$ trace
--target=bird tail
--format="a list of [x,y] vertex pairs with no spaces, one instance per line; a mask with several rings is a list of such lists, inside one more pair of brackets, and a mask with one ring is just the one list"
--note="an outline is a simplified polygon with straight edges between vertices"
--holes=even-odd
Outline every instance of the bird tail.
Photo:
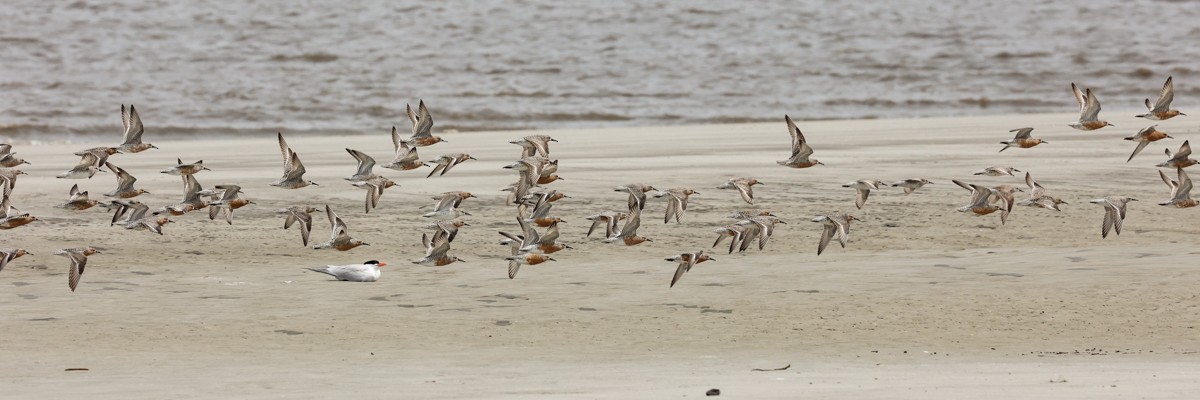
[[337,276],[333,274],[324,269],[312,268],[305,268],[305,269],[325,274],[336,277]]

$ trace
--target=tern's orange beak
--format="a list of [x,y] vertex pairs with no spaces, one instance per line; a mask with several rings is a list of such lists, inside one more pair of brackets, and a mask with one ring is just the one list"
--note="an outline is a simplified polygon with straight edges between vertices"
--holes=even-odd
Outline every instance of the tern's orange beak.
[[383,262],[379,262],[378,265],[379,267],[383,267],[388,265],[387,263]]

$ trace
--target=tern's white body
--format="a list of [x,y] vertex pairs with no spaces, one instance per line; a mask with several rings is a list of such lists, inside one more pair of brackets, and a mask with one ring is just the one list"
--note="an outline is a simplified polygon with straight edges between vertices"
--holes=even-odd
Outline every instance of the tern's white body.
[[364,264],[342,265],[338,266],[334,265],[329,265],[325,268],[309,268],[310,270],[330,275],[341,281],[366,282],[375,282],[380,278],[381,274],[380,266],[386,266],[386,263],[375,263],[369,262]]

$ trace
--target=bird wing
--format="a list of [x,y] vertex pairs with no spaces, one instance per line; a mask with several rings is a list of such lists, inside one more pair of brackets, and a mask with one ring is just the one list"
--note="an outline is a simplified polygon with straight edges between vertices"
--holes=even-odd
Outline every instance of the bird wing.
[[522,248],[538,243],[540,239],[540,236],[530,223],[528,223],[525,219],[518,216],[517,219],[522,232],[523,241],[521,243]]
[[684,253],[680,255],[680,263],[675,273],[671,282],[670,287],[673,287],[675,283],[679,280],[683,273],[688,272],[697,262],[702,252],[698,252],[694,253]]
[[447,169],[447,165],[453,161],[444,156],[442,156],[435,160],[436,164],[429,174],[428,173],[427,178],[431,177],[431,176]]
[[1174,154],[1174,158],[1182,160],[1186,160],[1192,153],[1192,149],[1191,149],[1189,141],[1185,140],[1185,142],[1181,146],[1178,152]]
[[410,121],[411,125],[411,131],[413,138],[417,137],[418,128],[419,122],[419,118],[412,108],[410,104],[406,104],[406,113]]
[[417,119],[417,123],[414,127],[414,138],[427,137],[432,137],[431,132],[433,124],[433,120],[427,108],[423,102],[423,99],[419,103]]
[[345,150],[353,157],[355,158],[358,164],[357,171],[355,175],[364,176],[372,175],[372,170],[376,163],[374,159],[368,155],[360,151],[347,148]]
[[1081,114],[1082,115],[1085,109],[1086,98],[1084,94],[1078,87],[1075,83],[1072,82],[1071,85],[1075,100],[1076,100]]
[[292,154],[294,153],[287,144],[281,132],[278,132],[277,135],[280,148],[284,164],[285,173],[290,169],[290,164],[292,161]]
[[990,199],[995,191],[989,188],[972,184],[972,196],[968,208],[971,208],[987,206]]
[[1168,77],[1161,90],[1158,98],[1150,112],[1153,113],[1165,112],[1169,110],[1170,104],[1173,100],[1174,93],[1173,86],[1173,77]]
[[621,231],[618,237],[631,237],[637,235],[637,231],[640,226],[640,210],[632,213],[627,219],[625,223],[622,227]]
[[1012,130],[1009,132],[1017,132],[1013,140],[1029,139],[1034,128],[1030,127],[1022,128]]
[[239,193],[241,189],[239,185],[215,185],[213,189],[218,189],[223,190],[222,201],[226,202],[235,199],[239,197]]
[[1030,173],[1026,172],[1025,181],[1027,185],[1030,189],[1030,198],[1039,198],[1043,196],[1044,192],[1044,188],[1032,178]]
[[975,185],[970,184],[957,180],[952,180],[952,182],[961,187],[969,191],[973,192],[976,190],[972,187]]
[[332,211],[330,206],[327,203],[326,208],[326,215],[331,227],[331,230],[336,231],[338,228],[338,224],[340,220],[336,213]]
[[435,235],[431,240],[431,245],[427,250],[427,257],[438,258],[444,257],[448,252],[450,248],[450,243],[446,236],[440,235]]
[[753,195],[751,186],[746,182],[741,180],[734,182],[735,187],[739,192],[743,200],[748,203],[752,204],[753,200]]
[[850,222],[847,216],[844,214],[832,219],[835,224],[837,229],[838,239],[840,243],[843,248],[845,247],[848,241],[848,236],[849,226]]
[[[802,133],[791,118],[787,115],[785,115],[785,120],[787,124],[788,130],[792,140],[793,153],[794,155],[802,152],[802,146],[805,146],[806,141]],[[811,154],[810,150],[809,154]]]
[[441,171],[439,176],[443,176],[450,170],[455,166],[468,159],[461,154],[456,154],[450,157],[449,161]]
[[1084,121],[1094,121],[1098,120],[1098,114],[1101,109],[1101,107],[1097,97],[1092,92],[1089,87],[1086,92],[1085,106],[1080,119]]
[[1117,218],[1115,209],[1110,208],[1110,207],[1107,203],[1105,206],[1105,214],[1104,219],[1102,223],[1102,238],[1105,238],[1112,228],[1114,224],[1114,222]]
[[548,150],[550,137],[542,135],[532,135],[530,136],[526,136],[524,139],[533,146],[537,153],[534,154],[539,153],[544,156],[548,157],[549,148]]
[[300,224],[299,228],[301,232],[303,245],[307,247],[308,244],[312,226],[312,222],[311,215],[306,213],[302,213],[299,215],[295,215],[293,216]]
[[1129,162],[1139,153],[1146,147],[1147,147],[1150,142],[1146,141],[1139,141],[1136,148],[1134,150],[1130,156],[1127,160],[1127,164]]
[[670,283],[670,287],[673,287],[674,285],[689,268],[690,270],[690,258],[682,257],[677,268]]
[[[1167,176],[1162,170],[1159,170],[1160,177],[1163,181],[1169,188],[1172,196],[1176,196],[1177,188],[1179,185],[1176,181]],[[1179,169],[1180,173],[1182,173],[1183,169]]]
[[131,190],[137,179],[123,169],[107,162],[104,164],[117,175],[118,185],[116,191],[121,192]]
[[[391,133],[391,137],[394,148],[395,156],[397,159],[401,157],[403,152],[402,149],[403,140],[395,126],[393,126]],[[407,145],[403,146],[404,150],[407,150]]]
[[856,207],[861,210],[869,196],[870,190],[868,189],[856,189]]
[[818,255],[820,255],[826,248],[837,231],[838,230],[837,225],[833,223],[825,217],[821,218],[826,218],[823,227],[823,231],[820,240],[818,248]]
[[597,216],[592,219],[592,223],[585,237],[589,237],[600,224],[607,224],[608,219],[601,216]]
[[664,223],[668,223],[674,216],[678,222],[679,214],[681,214],[679,203],[679,199],[672,194],[668,199],[668,203],[666,209],[664,220]]
[[85,153],[81,158],[80,162],[77,164],[76,168],[86,169],[91,166],[99,166],[99,158],[95,154],[91,153]]
[[1192,181],[1182,168],[1178,169],[1179,176],[1178,187],[1173,190],[1173,201],[1190,199],[1190,192],[1193,187]]
[[129,108],[129,114],[125,113],[124,105],[122,105],[122,114],[123,124],[125,129],[123,139],[123,144],[140,144],[142,135],[144,132],[144,126],[134,106],[131,104]]
[[71,262],[68,281],[71,291],[74,292],[78,284],[86,266],[87,261],[87,257],[80,253],[70,252],[67,255]]
[[72,202],[82,198],[86,199],[87,193],[85,192],[82,193],[83,196],[80,196],[80,192],[77,184],[74,184],[69,191],[69,201]]
[[518,272],[521,264],[517,261],[513,260],[510,260],[508,266],[508,276],[510,279],[514,279]]
[[284,176],[285,180],[300,180],[306,172],[306,170],[299,158],[297,153],[292,152],[290,163],[285,164],[285,174]]

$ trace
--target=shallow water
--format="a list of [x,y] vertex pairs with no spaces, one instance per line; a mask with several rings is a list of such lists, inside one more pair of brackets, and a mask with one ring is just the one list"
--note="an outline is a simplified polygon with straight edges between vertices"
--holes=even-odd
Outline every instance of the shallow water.
[[1195,2],[1135,2],[1104,0],[1081,3],[1026,1],[956,1],[860,2],[851,7],[832,7],[826,2],[761,1],[589,2],[567,6],[551,0],[415,2],[365,1],[352,5],[318,2],[225,1],[213,3],[132,1],[117,5],[97,1],[55,2],[17,0],[0,7],[0,91],[0,137],[21,140],[120,134],[119,104],[136,103],[150,135],[240,134],[265,135],[280,130],[303,133],[384,133],[393,125],[405,126],[404,104],[424,98],[433,112],[436,129],[478,130],[775,121],[786,113],[798,119],[895,117],[1075,111],[1068,84],[1073,81],[1094,89],[1107,110],[1140,110],[1142,98],[1155,96],[1167,75],[1175,75],[1179,109],[1199,96],[1200,58],[1200,9]]

